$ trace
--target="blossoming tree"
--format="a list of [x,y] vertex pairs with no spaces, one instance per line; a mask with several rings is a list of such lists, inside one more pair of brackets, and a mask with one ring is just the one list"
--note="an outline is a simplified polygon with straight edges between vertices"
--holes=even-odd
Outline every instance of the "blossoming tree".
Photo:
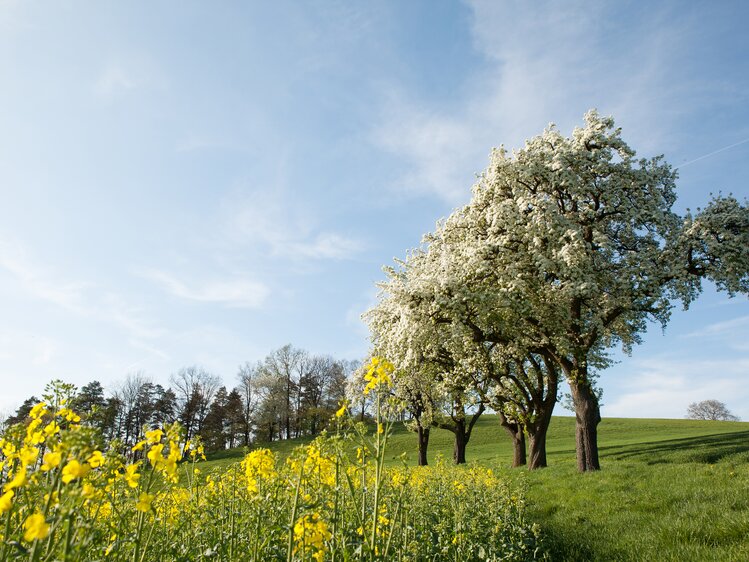
[[629,350],[653,320],[665,326],[677,299],[686,307],[699,295],[703,278],[732,294],[749,292],[749,209],[732,197],[715,196],[703,210],[682,217],[674,212],[676,172],[660,157],[638,160],[611,119],[592,111],[585,115],[585,125],[566,138],[553,126],[511,154],[501,147],[492,152],[489,166],[474,186],[471,202],[453,213],[425,238],[427,252],[434,256],[422,277],[431,283],[433,315],[451,324],[457,333],[470,332],[472,340],[500,346],[519,358],[532,354],[557,366],[570,387],[576,414],[577,465],[580,471],[599,470],[597,430],[601,412],[593,383],[595,371],[607,366],[607,353],[618,344]]

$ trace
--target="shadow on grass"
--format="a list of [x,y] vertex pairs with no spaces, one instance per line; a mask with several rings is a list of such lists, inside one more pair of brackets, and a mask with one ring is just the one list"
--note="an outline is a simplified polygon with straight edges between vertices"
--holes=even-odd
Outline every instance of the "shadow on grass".
[[648,464],[694,462],[711,464],[719,461],[727,457],[733,457],[738,455],[745,456],[749,455],[749,431],[732,433],[724,433],[660,441],[649,442],[626,445],[601,447],[601,456],[618,460],[642,460]]
[[243,459],[246,454],[251,448],[234,448],[224,450],[208,452],[206,456],[207,456],[207,460],[214,461],[226,459],[234,459],[239,460]]

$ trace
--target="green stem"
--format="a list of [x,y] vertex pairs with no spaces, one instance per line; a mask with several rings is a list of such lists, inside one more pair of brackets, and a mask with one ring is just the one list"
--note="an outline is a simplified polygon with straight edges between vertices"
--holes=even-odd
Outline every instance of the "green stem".
[[300,461],[300,469],[297,483],[296,484],[294,499],[289,527],[289,534],[287,548],[287,562],[291,562],[293,553],[293,533],[300,490],[304,467],[304,462]]
[[73,526],[72,517],[69,515],[66,522],[67,524],[65,543],[63,557],[63,561],[67,562],[70,550],[72,535]]
[[10,534],[11,515],[12,511],[12,506],[11,509],[7,512],[4,530],[4,539],[2,542],[2,551],[1,549],[2,556],[0,559],[4,562],[6,561],[7,540]]
[[375,548],[378,520],[379,496],[381,477],[382,462],[381,439],[380,429],[381,417],[381,396],[378,388],[377,392],[376,409],[376,440],[375,451],[376,455],[375,472],[376,470],[375,479],[374,502],[372,517],[372,530],[370,544],[370,558],[373,559],[375,552]]

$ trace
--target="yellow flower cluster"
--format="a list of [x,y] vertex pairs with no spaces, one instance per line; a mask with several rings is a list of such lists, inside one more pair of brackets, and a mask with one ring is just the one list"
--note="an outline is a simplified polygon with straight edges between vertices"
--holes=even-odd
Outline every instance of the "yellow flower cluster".
[[334,486],[336,478],[336,463],[335,459],[332,455],[324,454],[316,442],[314,442],[302,449],[303,459],[295,456],[289,457],[287,461],[291,469],[291,473],[295,475],[302,474],[302,482],[306,483],[311,481],[322,484],[326,486]]
[[131,448],[134,453],[148,448],[146,456],[149,462],[154,469],[162,473],[172,484],[178,481],[177,471],[178,467],[178,462],[182,460],[183,456],[190,444],[186,443],[184,449],[180,444],[181,438],[179,425],[173,424],[166,426],[166,432],[160,428],[147,431],[144,439]]
[[374,356],[371,361],[363,378],[367,383],[363,391],[363,395],[368,395],[370,391],[375,389],[382,385],[388,387],[392,386],[392,375],[395,370],[393,364],[382,358]]
[[259,490],[258,486],[259,480],[266,480],[276,477],[275,462],[275,457],[269,449],[256,449],[248,454],[242,462],[247,483],[247,489],[250,494],[257,494]]
[[[350,433],[359,441],[346,441],[341,435],[320,437],[307,446],[297,448],[283,464],[268,448],[251,451],[243,461],[204,475],[190,461],[203,455],[201,445],[186,442],[178,425],[148,430],[134,447],[115,446],[99,451],[100,436],[61,402],[36,406],[26,423],[10,428],[0,439],[0,512],[3,522],[0,539],[0,560],[8,559],[8,545],[16,544],[28,560],[93,560],[154,562],[208,556],[215,560],[260,562],[269,559],[310,560],[387,560],[401,554],[408,560],[476,560],[476,544],[486,546],[486,558],[499,559],[503,553],[490,545],[524,548],[531,534],[506,531],[522,524],[523,498],[513,493],[492,472],[478,467],[459,469],[439,464],[435,467],[389,469],[382,466],[385,454],[379,439],[363,431]],[[371,374],[372,389],[389,384],[392,369],[378,360]]]
[[295,546],[294,552],[312,556],[310,557],[317,562],[321,562],[324,560],[326,549],[325,543],[331,539],[331,535],[326,522],[322,519],[318,513],[304,515],[296,521],[293,531]]

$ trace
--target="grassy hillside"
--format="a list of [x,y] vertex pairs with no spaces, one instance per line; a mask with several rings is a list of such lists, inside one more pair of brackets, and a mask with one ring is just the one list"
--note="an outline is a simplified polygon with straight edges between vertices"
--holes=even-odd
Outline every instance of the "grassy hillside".
[[[599,442],[603,466],[610,460],[639,460],[645,462],[714,462],[728,455],[749,451],[749,423],[654,419],[610,418],[603,420],[599,426]],[[495,464],[510,463],[511,447],[495,416],[485,415],[477,423],[467,450],[468,461]],[[553,417],[548,436],[548,461],[550,466],[557,464],[574,464],[574,417]],[[404,451],[411,459],[415,459],[416,437],[397,423],[388,447],[390,461],[395,462]],[[429,450],[430,462],[439,454],[449,458],[452,454],[452,434],[444,430],[432,429]],[[245,453],[241,448],[211,454],[205,468],[220,466],[240,460]],[[306,438],[257,445],[270,448],[283,456],[299,445],[308,442]]]
[[[491,466],[525,487],[531,515],[544,529],[554,560],[749,560],[749,423],[643,419],[606,419],[599,425],[602,472],[581,475],[576,472],[574,454],[574,418],[554,417],[550,430],[548,444],[549,468],[531,473],[524,470],[507,468],[511,454],[509,443],[494,417],[486,416],[477,425],[467,451],[468,460]],[[393,436],[389,449],[389,461],[395,463],[402,451],[414,458],[415,436],[400,427]],[[449,459],[452,451],[452,433],[434,429],[430,444],[430,462],[439,454]],[[211,458],[205,468],[218,467],[240,459],[244,453],[236,449]],[[300,440],[269,445],[283,455],[304,441]]]

